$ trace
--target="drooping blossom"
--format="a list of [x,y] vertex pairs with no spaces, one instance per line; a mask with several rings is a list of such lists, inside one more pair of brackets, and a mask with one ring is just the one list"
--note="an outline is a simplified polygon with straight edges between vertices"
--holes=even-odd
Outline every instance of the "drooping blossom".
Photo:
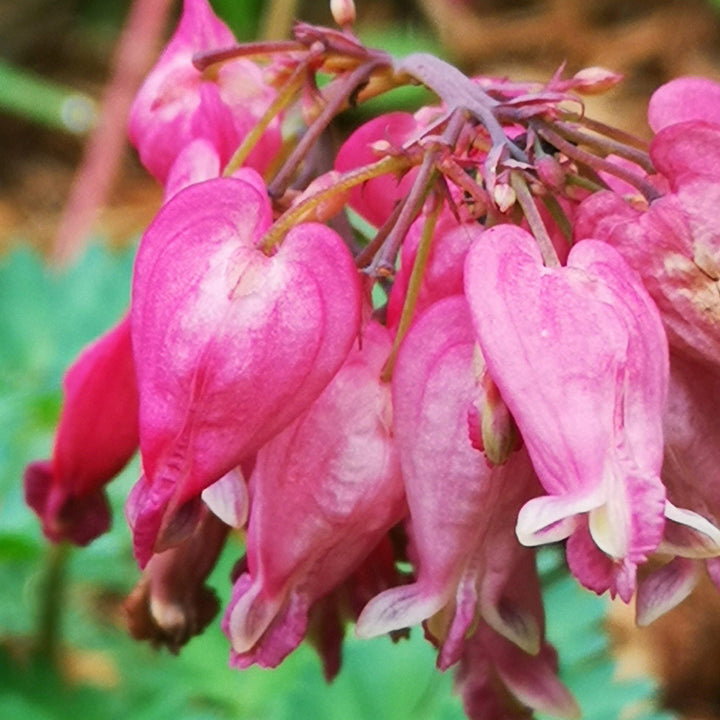
[[[262,70],[249,59],[237,59],[224,64],[211,72],[202,73],[193,66],[192,59],[196,53],[229,47],[235,43],[233,35],[224,23],[215,16],[207,0],[185,0],[181,19],[176,31],[138,93],[131,109],[129,124],[129,135],[147,169],[163,184],[176,157],[193,139],[204,138],[216,148],[223,166],[274,99],[275,93],[263,80]],[[265,168],[281,144],[278,120],[272,123],[248,158],[247,164],[260,170]]]
[[390,388],[380,380],[380,373],[391,348],[389,333],[381,326],[373,322],[363,329],[361,347],[352,350],[342,368],[309,410],[259,451],[250,484],[251,506],[247,543],[247,572],[238,579],[223,624],[233,648],[231,664],[242,668],[254,663],[272,668],[301,642],[306,630],[312,604],[345,580],[359,566],[392,525],[396,524],[406,512],[398,455],[393,441]]
[[103,487],[120,472],[138,448],[138,396],[131,345],[129,318],[126,317],[113,328],[84,349],[66,373],[63,384],[64,400],[51,460],[31,462],[25,470],[25,496],[27,502],[40,517],[44,534],[55,543],[66,539],[84,546],[109,528],[111,517]]
[[[691,509],[716,525],[720,524],[720,431],[716,417],[720,394],[720,373],[716,368],[674,352],[671,356],[671,368],[668,400],[663,419],[665,445],[662,478],[667,488],[668,496],[674,503]],[[659,551],[679,555],[653,573],[639,585],[637,611],[638,623],[645,625],[676,605],[692,591],[698,580],[703,560],[714,583],[720,588],[720,562],[717,545],[710,536],[689,532],[682,526],[668,523]]]
[[356,631],[360,637],[369,637],[428,621],[427,626],[441,647],[438,665],[444,670],[460,658],[465,637],[478,615],[497,631],[530,652],[538,652],[541,627],[522,602],[510,602],[505,592],[522,560],[533,552],[519,545],[512,529],[519,509],[536,488],[532,468],[524,451],[515,452],[505,464],[493,468],[473,443],[469,429],[469,418],[484,389],[476,382],[475,338],[467,304],[462,295],[440,300],[419,317],[402,343],[393,375],[393,395],[395,428],[410,511],[411,533],[417,566],[416,582],[388,590],[369,602],[358,620]]
[[568,538],[567,553],[571,570],[585,586],[599,593],[607,590],[628,602],[634,591],[636,568],[660,545],[666,517],[714,535],[715,529],[704,519],[667,503],[660,476],[663,447],[661,423],[668,379],[667,345],[659,316],[639,279],[616,252],[606,244],[588,240],[575,245],[565,268],[545,268],[533,237],[512,226],[498,226],[487,231],[467,256],[465,283],[477,336],[488,368],[516,422],[547,496],[529,501],[520,512],[516,532],[523,543],[534,545]]
[[[455,680],[456,687],[462,698],[465,711],[470,720],[530,720],[536,711],[560,718],[580,718],[581,711],[573,696],[559,679],[557,653],[552,645],[543,640],[538,652],[530,655],[481,620],[476,630],[465,641]],[[516,599],[536,607],[536,613],[542,622],[543,615],[540,585],[532,554],[528,554],[523,565],[518,568],[517,581],[511,586]]]
[[163,645],[176,653],[193,636],[201,633],[218,612],[219,604],[216,594],[203,583],[213,569],[227,537],[228,527],[208,510],[204,509],[195,531],[186,540],[175,547],[153,556],[147,565],[141,578],[124,603],[124,609],[130,632],[137,639],[150,641],[154,646]]
[[315,400],[343,362],[356,335],[359,321],[360,292],[358,278],[350,255],[339,236],[323,225],[308,223],[293,227],[273,256],[267,256],[257,244],[270,224],[270,202],[254,185],[231,177],[192,185],[174,196],[163,208],[142,239],[135,266],[132,296],[132,329],[140,395],[140,440],[144,474],[129,498],[128,509],[138,560],[143,565],[151,555],[176,543],[194,527],[201,492],[252,455]]

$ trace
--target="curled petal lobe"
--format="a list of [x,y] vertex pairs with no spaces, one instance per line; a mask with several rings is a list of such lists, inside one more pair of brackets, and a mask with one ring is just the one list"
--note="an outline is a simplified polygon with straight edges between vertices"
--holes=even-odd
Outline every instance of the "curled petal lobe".
[[636,619],[639,626],[646,626],[669,610],[676,606],[690,594],[696,585],[699,577],[697,564],[685,558],[676,557],[670,562],[646,578],[639,584],[636,609]]

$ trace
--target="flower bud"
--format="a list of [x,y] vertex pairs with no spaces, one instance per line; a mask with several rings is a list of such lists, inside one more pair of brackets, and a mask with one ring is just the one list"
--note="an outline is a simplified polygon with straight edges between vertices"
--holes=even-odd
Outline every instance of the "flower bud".
[[330,0],[330,8],[334,21],[342,28],[350,27],[354,24],[356,17],[356,10],[354,0]]
[[515,203],[517,198],[515,191],[510,185],[504,184],[497,184],[493,190],[493,198],[499,211],[503,213],[508,211]]
[[622,81],[623,77],[621,74],[613,72],[605,68],[597,66],[593,66],[579,71],[573,77],[573,87],[577,92],[588,95],[601,94],[614,87]]

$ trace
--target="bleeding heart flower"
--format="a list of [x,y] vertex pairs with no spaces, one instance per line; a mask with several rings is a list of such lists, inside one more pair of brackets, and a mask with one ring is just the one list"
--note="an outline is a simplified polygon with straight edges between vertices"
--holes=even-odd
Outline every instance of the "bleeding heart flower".
[[[610,192],[601,192],[587,199],[578,209],[574,236],[579,239],[591,237],[603,240],[614,247],[642,278],[644,284],[660,311],[671,346],[691,356],[720,366],[720,234],[717,230],[716,208],[720,198],[720,183],[716,179],[686,173],[677,163],[679,187],[675,192],[657,200],[644,212],[633,209],[618,196]],[[674,162],[667,156],[668,164]]]
[[44,534],[54,542],[68,540],[83,546],[110,528],[110,512],[103,487],[119,473],[136,451],[138,444],[138,399],[130,336],[130,323],[127,317],[85,349],[68,370],[64,379],[65,397],[51,461],[40,461],[29,464],[25,471],[25,494],[27,502],[42,520]]
[[521,542],[532,545],[569,538],[567,549],[571,570],[585,586],[599,593],[608,590],[628,601],[635,589],[635,570],[660,543],[666,516],[691,526],[698,518],[665,502],[665,490],[659,478],[663,445],[661,421],[667,382],[667,347],[659,316],[638,278],[615,251],[606,244],[593,241],[578,242],[569,255],[567,267],[552,269],[544,267],[534,238],[514,226],[498,226],[487,231],[467,256],[465,282],[476,331],[488,368],[520,430],[538,476],[549,495],[529,501],[519,513],[517,532]]
[[516,452],[504,465],[492,467],[473,445],[468,429],[468,416],[484,389],[476,382],[475,338],[465,297],[457,296],[438,301],[416,321],[401,345],[393,376],[395,428],[410,511],[413,544],[419,566],[417,581],[382,593],[368,604],[359,618],[356,633],[367,638],[429,620],[428,629],[442,646],[437,665],[444,669],[459,659],[464,639],[478,612],[494,629],[531,652],[537,652],[540,643],[537,621],[519,604],[508,603],[505,591],[519,561],[532,552],[519,545],[512,529],[520,507],[538,487],[525,451]]
[[318,397],[343,362],[358,331],[361,288],[352,258],[339,236],[325,226],[309,223],[294,227],[271,258],[257,246],[271,219],[269,201],[254,186],[238,179],[224,178],[193,185],[178,193],[163,208],[143,238],[137,257],[133,282],[132,329],[140,395],[140,441],[145,475],[136,486],[128,502],[128,516],[134,531],[136,556],[143,565],[152,553],[174,544],[193,529],[201,492],[254,453],[298,416]]
[[306,631],[308,613],[313,603],[346,579],[406,511],[399,462],[392,435],[390,388],[379,379],[392,344],[385,328],[373,322],[363,329],[361,347],[352,351],[340,371],[307,412],[258,451],[255,469],[250,483],[251,507],[247,544],[248,572],[238,579],[223,625],[233,647],[231,664],[241,668],[255,663],[272,668],[297,646]]
[[[223,166],[228,161],[239,144],[273,100],[276,93],[264,82],[261,69],[246,58],[222,64],[213,75],[202,73],[193,66],[192,59],[196,53],[225,48],[235,44],[235,39],[226,25],[215,16],[207,0],[185,0],[181,19],[176,31],[138,93],[131,109],[129,124],[130,140],[138,150],[142,163],[163,184],[174,161],[186,145],[196,138],[204,138],[216,148]],[[247,164],[260,170],[264,169],[277,151],[281,141],[278,120],[271,124],[249,157]]]

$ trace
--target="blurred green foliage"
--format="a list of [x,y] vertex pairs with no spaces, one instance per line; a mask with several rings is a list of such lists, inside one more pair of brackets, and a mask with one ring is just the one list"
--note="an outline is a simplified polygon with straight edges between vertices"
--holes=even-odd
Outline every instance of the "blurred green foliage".
[[[394,644],[386,638],[362,642],[348,637],[341,676],[329,687],[324,683],[318,657],[304,645],[273,672],[254,668],[239,673],[227,666],[228,646],[217,621],[175,657],[129,639],[120,621],[119,604],[138,577],[122,512],[123,501],[139,470],[135,462],[109,488],[116,519],[112,531],[85,549],[70,551],[63,585],[54,589],[61,594],[60,624],[62,639],[59,667],[54,667],[30,651],[37,640],[38,614],[46,602],[43,579],[52,558],[31,512],[23,504],[21,485],[22,469],[29,460],[48,456],[61,400],[60,385],[63,370],[82,346],[115,322],[127,306],[132,264],[132,251],[114,253],[92,246],[79,264],[61,274],[50,272],[35,254],[22,249],[0,261],[0,444],[0,676],[0,718],[51,720],[121,720],[130,717],[145,720],[290,720],[301,716],[321,720],[460,720],[463,716],[459,699],[452,693],[452,676],[434,670],[435,653],[416,628],[410,640]],[[649,681],[617,684],[612,678],[614,667],[602,629],[606,602],[580,589],[564,570],[560,554],[551,550],[541,555],[548,612],[548,633],[560,652],[562,675],[577,697],[589,720],[625,717],[640,720],[662,720],[652,704],[654,685]],[[232,540],[210,580],[225,602],[230,592],[229,573],[242,548]],[[65,676],[76,667],[86,667],[74,680],[70,683]]]

